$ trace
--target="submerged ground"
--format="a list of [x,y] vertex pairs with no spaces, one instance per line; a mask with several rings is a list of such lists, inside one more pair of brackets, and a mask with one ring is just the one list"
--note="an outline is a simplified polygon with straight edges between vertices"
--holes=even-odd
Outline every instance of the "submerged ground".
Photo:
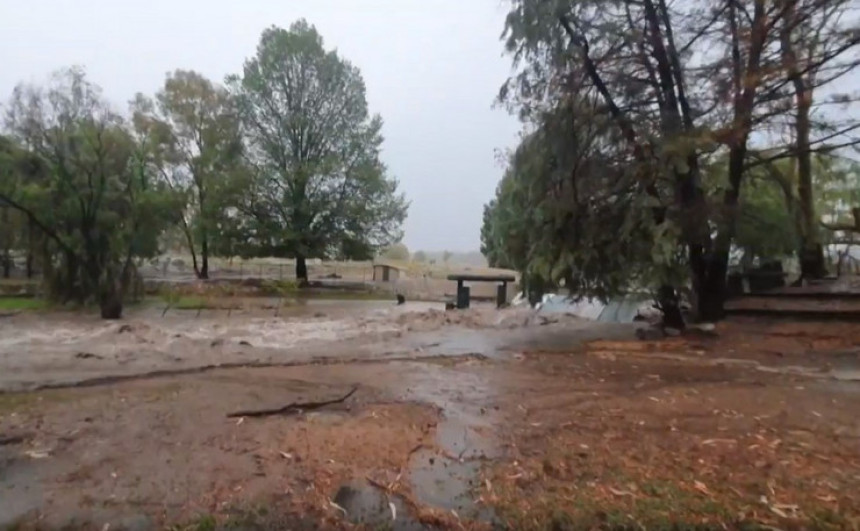
[[[0,319],[0,527],[28,529],[247,529],[345,528],[396,529],[507,527],[513,529],[665,528],[672,522],[718,528],[764,525],[780,528],[857,528],[860,516],[860,325],[843,323],[795,323],[736,320],[719,325],[716,336],[689,336],[654,342],[636,340],[633,325],[599,324],[569,316],[487,308],[445,313],[430,305],[395,306],[386,302],[308,301],[290,304],[260,299],[221,310],[169,310],[154,305],[133,309],[123,322],[107,323],[92,315],[25,312]],[[257,417],[253,412],[340,399],[355,389],[345,401]]]

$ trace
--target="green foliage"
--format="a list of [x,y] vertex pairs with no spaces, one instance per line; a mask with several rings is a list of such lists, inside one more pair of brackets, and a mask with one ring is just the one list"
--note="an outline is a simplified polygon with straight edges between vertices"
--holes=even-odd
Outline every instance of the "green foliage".
[[41,299],[25,297],[0,297],[0,311],[39,310],[44,309],[48,307],[48,301]]
[[428,257],[426,252],[420,250],[413,253],[412,257],[412,261],[418,263],[425,263],[428,261]]
[[411,256],[408,247],[402,243],[396,243],[386,248],[381,254],[381,257],[390,260],[409,261]]
[[[151,144],[148,162],[164,183],[181,198],[182,204],[176,206],[175,217],[183,232],[198,278],[208,278],[208,258],[212,251],[222,251],[230,245],[223,240],[230,234],[222,228],[230,223],[231,216],[240,195],[248,183],[248,174],[240,163],[242,144],[237,113],[228,92],[196,72],[178,70],[168,75],[163,88],[155,95],[155,102],[139,93],[133,104],[133,121],[137,134]],[[198,254],[202,263],[198,264]]]
[[0,174],[0,199],[22,214],[44,236],[43,261],[49,294],[59,300],[98,301],[104,317],[119,317],[126,288],[131,285],[135,274],[134,259],[157,255],[157,240],[172,211],[172,196],[149,170],[146,163],[151,145],[132,135],[126,123],[103,99],[99,88],[88,81],[81,70],[73,69],[57,73],[47,87],[17,86],[9,105],[6,126],[12,142],[6,142],[5,167]]
[[534,132],[524,138],[510,159],[507,171],[497,189],[496,197],[485,208],[482,232],[482,250],[491,266],[513,268],[522,272],[527,283],[545,288],[563,283],[576,296],[606,299],[623,292],[647,286],[651,282],[678,275],[684,260],[677,247],[677,227],[669,221],[656,226],[651,215],[652,201],[638,186],[629,166],[617,163],[605,147],[612,136],[604,121],[591,113],[588,105],[576,103],[543,114]]
[[282,280],[265,280],[261,286],[264,293],[275,295],[283,297],[296,294],[299,290],[299,286],[297,282],[289,279],[284,279]]
[[[763,260],[780,259],[794,254],[798,247],[799,238],[796,200],[790,176],[791,163],[786,159],[767,166],[759,166],[750,170],[741,187],[741,196],[737,213],[734,246],[739,259],[745,265],[750,266]],[[719,156],[705,165],[705,187],[709,190],[714,210],[719,210],[719,191],[727,189],[728,161],[727,157]]]
[[256,55],[246,61],[242,76],[232,77],[231,83],[249,147],[248,158],[255,175],[241,210],[248,213],[246,254],[294,256],[298,259],[297,275],[302,276],[305,258],[337,256],[345,258],[363,258],[401,238],[400,226],[405,218],[408,205],[380,159],[382,119],[368,113],[364,82],[358,69],[333,51],[325,51],[322,37],[306,21],[298,21],[288,30],[272,27],[263,32]]
[[[857,60],[846,45],[848,1],[794,3],[785,10],[770,10],[761,2],[736,2],[720,7],[694,3],[511,0],[503,37],[516,69],[498,97],[525,122],[525,134],[493,201],[485,207],[481,249],[492,264],[518,268],[527,279],[564,281],[574,294],[604,297],[629,288],[657,287],[676,324],[682,320],[673,294],[693,287],[698,317],[708,319],[721,318],[727,266],[735,249],[750,260],[815,249],[814,219],[805,178],[772,179],[773,167],[791,158],[805,176],[810,149],[854,128],[810,111],[813,90],[845,74]],[[755,146],[760,138],[770,143],[764,164]],[[802,124],[809,115],[816,116],[811,132]],[[726,156],[716,167],[710,160],[716,152]],[[814,260],[802,259],[808,271],[814,270]],[[809,69],[798,73],[798,64],[810,64]]]

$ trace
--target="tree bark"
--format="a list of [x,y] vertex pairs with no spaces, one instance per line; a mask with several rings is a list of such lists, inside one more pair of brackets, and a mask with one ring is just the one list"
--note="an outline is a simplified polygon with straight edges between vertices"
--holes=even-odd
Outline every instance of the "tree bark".
[[208,239],[206,234],[203,234],[202,238],[201,247],[201,267],[199,273],[197,275],[199,279],[204,280],[209,279],[209,252]]
[[27,279],[32,279],[33,275],[34,251],[34,229],[32,221],[28,220],[27,241],[26,270],[26,275]]
[[3,266],[3,278],[9,279],[11,275],[11,268],[12,262],[10,253],[8,248],[4,249],[2,258]]
[[730,150],[728,176],[730,185],[724,196],[723,203],[725,217],[724,226],[720,228],[714,243],[713,253],[702,259],[701,278],[693,281],[698,301],[698,317],[700,321],[712,322],[723,318],[729,255],[735,234],[738,202],[744,172],[750,132],[752,128],[752,115],[759,84],[758,78],[761,67],[761,58],[767,35],[767,14],[764,0],[756,0],[751,28],[747,61],[743,64],[741,58],[741,34],[737,21],[738,13],[734,3],[728,11],[732,43],[732,61],[734,96],[733,108],[734,122],[729,141]]
[[780,34],[781,48],[783,63],[794,89],[797,108],[795,119],[795,132],[796,136],[795,147],[797,160],[799,211],[801,218],[800,226],[801,230],[798,255],[801,269],[801,279],[818,279],[826,275],[823,247],[820,242],[814,205],[812,174],[812,159],[810,145],[810,133],[811,129],[810,114],[813,98],[813,91],[803,74],[799,71],[798,60],[792,40],[792,27],[796,27],[796,1],[790,1],[788,5]]
[[114,289],[103,295],[100,301],[100,311],[102,319],[113,320],[119,319],[122,317],[123,305],[119,291],[114,288]]
[[101,315],[102,319],[114,320],[122,318],[123,302],[123,289],[118,283],[112,269],[109,265],[100,283],[99,290],[99,302]]
[[673,328],[679,330],[685,329],[685,322],[680,307],[680,303],[678,294],[674,287],[667,285],[663,285],[658,291],[657,302],[657,306],[663,315],[662,327],[667,328]]
[[14,228],[10,227],[9,211],[9,207],[4,205],[0,210],[2,212],[2,216],[0,216],[0,231],[4,231],[6,234],[0,234],[3,240],[2,256],[0,254],[0,261],[2,261],[3,273],[3,278],[9,278],[11,274],[11,256],[10,249],[14,232]]
[[305,256],[298,254],[296,256],[296,278],[300,285],[306,285],[308,282],[308,272],[306,260]]

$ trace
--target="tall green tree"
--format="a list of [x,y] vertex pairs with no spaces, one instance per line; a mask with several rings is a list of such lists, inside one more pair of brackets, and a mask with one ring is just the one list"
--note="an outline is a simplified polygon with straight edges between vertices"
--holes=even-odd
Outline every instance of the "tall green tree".
[[89,82],[81,69],[70,69],[56,74],[46,87],[18,85],[8,106],[6,128],[13,143],[5,158],[11,162],[0,178],[0,200],[24,216],[44,237],[42,262],[49,293],[61,301],[98,302],[103,318],[118,318],[122,315],[123,298],[135,275],[135,259],[157,253],[157,240],[170,211],[169,198],[146,167],[147,139],[135,139],[121,116],[112,110],[97,86]]
[[[559,109],[575,98],[596,105],[573,107],[567,119],[581,124],[593,117],[607,118],[616,130],[614,141],[600,146],[615,163],[615,176],[599,194],[622,199],[614,190],[625,189],[630,173],[638,184],[623,199],[638,198],[629,204],[649,214],[652,249],[658,303],[672,324],[683,326],[677,306],[678,292],[688,286],[697,318],[710,321],[722,317],[727,268],[737,231],[745,180],[761,148],[759,138],[767,139],[798,105],[790,90],[792,76],[781,42],[785,27],[793,30],[798,20],[808,20],[821,10],[824,2],[808,1],[769,2],[762,0],[669,3],[664,0],[628,0],[613,2],[557,0],[512,0],[505,31],[506,46],[514,59],[517,73],[503,87],[501,98],[533,128],[549,110]],[[709,198],[703,182],[702,164],[715,152],[724,153],[728,161],[724,186]],[[845,52],[845,46],[832,46],[833,54],[819,53],[800,70],[822,72],[835,65],[836,52]],[[569,243],[558,237],[543,257],[553,263],[560,256],[593,251],[569,248]],[[834,136],[820,134],[805,146],[786,146],[786,156],[818,149]],[[544,141],[564,145],[571,137],[547,136]],[[626,213],[615,211],[620,217],[607,226],[625,227]],[[619,232],[617,238],[643,237],[639,231]],[[686,263],[686,278],[677,277],[677,263]],[[847,33],[847,44],[857,40],[856,31]],[[614,276],[618,271],[604,266],[602,274]],[[818,34],[831,37],[841,34],[834,30]]]
[[333,51],[326,51],[322,38],[313,26],[301,19],[287,30],[273,26],[263,32],[256,55],[246,61],[243,74],[231,80],[243,124],[248,151],[247,160],[254,170],[255,180],[242,209],[255,220],[248,240],[256,242],[258,252],[296,257],[296,279],[307,280],[306,259],[355,252],[365,256],[368,250],[384,248],[402,237],[401,225],[406,216],[408,204],[380,160],[382,119],[369,114],[364,82],[358,69]]
[[402,261],[409,261],[411,255],[407,246],[401,242],[398,242],[388,247],[382,252],[381,257],[386,259]]
[[[770,23],[779,37],[772,47],[780,57],[771,68],[778,73],[762,92],[762,103],[768,115],[761,127],[768,138],[768,153],[766,157],[755,156],[749,167],[767,165],[767,171],[795,189],[794,214],[797,221],[797,253],[802,278],[819,278],[825,274],[822,234],[816,209],[816,155],[859,143],[857,118],[851,111],[851,104],[857,101],[860,94],[839,81],[860,63],[860,34],[856,29],[855,9],[851,0],[834,0],[826,2],[815,0],[787,0],[774,5],[780,15]],[[774,164],[783,160],[791,164]]]
[[14,260],[12,252],[17,250],[22,246],[24,229],[26,223],[22,216],[0,200],[0,274],[4,278],[10,278]]
[[164,86],[155,96],[155,101],[139,94],[133,104],[133,119],[138,135],[149,135],[154,142],[160,142],[152,152],[152,163],[166,183],[185,198],[185,207],[178,218],[190,252],[195,273],[199,279],[209,279],[209,259],[219,226],[227,217],[228,209],[236,204],[243,185],[240,160],[242,149],[242,140],[238,116],[229,93],[200,74],[192,71],[177,70],[167,76]]

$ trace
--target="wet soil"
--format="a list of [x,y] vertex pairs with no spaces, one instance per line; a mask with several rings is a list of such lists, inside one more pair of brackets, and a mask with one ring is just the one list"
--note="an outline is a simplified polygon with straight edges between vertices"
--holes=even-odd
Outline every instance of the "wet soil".
[[[0,527],[15,525],[25,529],[217,529],[451,528],[569,529],[621,526],[663,527],[677,522],[733,528],[752,521],[785,529],[806,526],[840,529],[860,524],[860,384],[852,376],[859,367],[860,330],[851,324],[736,321],[719,325],[716,336],[684,337],[652,342],[635,340],[632,328],[571,319],[548,323],[523,314],[479,310],[471,314],[390,314],[366,318],[367,327],[392,326],[392,335],[362,336],[270,347],[210,346],[214,340],[260,342],[263,316],[247,315],[206,322],[192,316],[161,320],[148,314],[133,317],[126,332],[69,316],[49,316],[73,331],[16,316],[16,330],[34,336],[53,330],[57,339],[15,344],[0,334],[4,368],[17,367],[18,375],[0,377],[8,390],[59,382],[68,387],[0,394],[0,449]],[[355,385],[359,390],[345,402],[314,411],[254,418],[227,418],[231,412],[341,397]],[[242,363],[238,356],[274,358],[268,367],[209,367],[213,349],[218,363]],[[130,370],[108,360],[111,345],[117,354],[136,352],[134,338],[142,336],[156,345],[142,343]],[[277,325],[285,338],[303,322],[296,315]],[[60,358],[84,346],[99,358]],[[188,364],[176,368],[158,355],[187,356]],[[183,344],[164,341],[172,332],[194,336]],[[363,318],[348,312],[337,318],[348,327]],[[29,351],[37,360],[31,368],[22,359]]]

